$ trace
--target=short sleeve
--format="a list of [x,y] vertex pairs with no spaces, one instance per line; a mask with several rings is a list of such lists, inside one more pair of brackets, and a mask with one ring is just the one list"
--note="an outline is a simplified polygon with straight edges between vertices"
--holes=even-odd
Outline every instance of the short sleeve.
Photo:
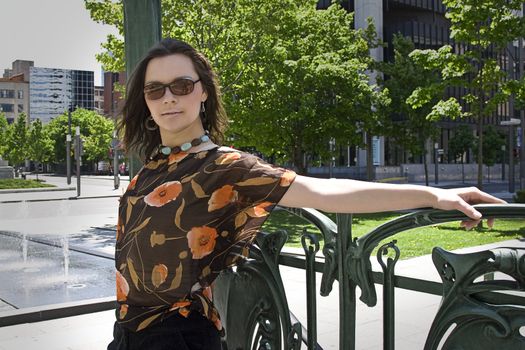
[[224,213],[224,219],[218,227],[222,240],[220,246],[216,247],[215,253],[223,257],[219,259],[226,267],[235,264],[239,258],[247,256],[249,247],[266,219],[290,187],[296,176],[295,171],[272,165],[253,155],[241,152],[225,153],[216,159],[217,172],[221,169],[225,170],[223,176],[229,179],[227,184],[217,189],[211,194],[208,209],[214,209],[222,206],[226,197],[231,204]]

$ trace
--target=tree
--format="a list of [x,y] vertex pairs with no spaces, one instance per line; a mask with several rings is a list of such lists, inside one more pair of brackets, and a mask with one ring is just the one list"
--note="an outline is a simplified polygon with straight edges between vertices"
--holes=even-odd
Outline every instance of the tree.
[[[520,16],[522,1],[514,0],[443,0],[443,4],[447,7],[446,16],[451,21],[451,36],[456,43],[454,53],[451,46],[445,46],[437,50],[416,50],[413,54],[414,59],[424,67],[430,69],[440,69],[443,81],[432,86],[415,90],[412,98],[420,105],[433,104],[428,96],[439,90],[444,98],[434,105],[428,117],[443,116],[452,118],[463,117],[474,117],[477,121],[477,133],[479,138],[477,154],[478,164],[478,187],[482,189],[483,169],[483,118],[489,116],[514,93],[520,93],[519,85],[516,81],[511,67],[510,72],[505,72],[500,65],[500,57],[504,55],[508,45],[525,34],[525,19]],[[447,87],[467,87],[467,93],[461,97],[461,104],[455,96],[445,100]],[[468,108],[463,109],[462,104]]]
[[[482,142],[483,156],[483,164],[487,166],[490,171],[490,167],[494,166],[498,159],[501,153],[501,148],[505,143],[505,136],[500,133],[491,125],[485,128],[482,138],[478,137],[475,140],[476,147],[479,147],[479,142]],[[489,181],[490,179],[490,173],[489,174]]]
[[462,166],[462,181],[465,182],[464,163],[464,156],[471,148],[475,146],[475,138],[473,134],[471,129],[466,125],[460,125],[455,131],[454,135],[449,139],[449,152],[454,159],[460,158]]
[[4,113],[0,112],[0,158],[1,160],[4,156],[5,158],[5,153],[7,149],[7,143],[8,127],[8,123]]
[[[370,67],[369,49],[373,28],[366,31],[352,29],[352,16],[336,3],[326,10],[316,11],[316,0],[285,0],[277,2],[262,0],[163,0],[162,4],[163,36],[179,38],[190,43],[209,58],[220,76],[223,95],[231,121],[228,137],[236,147],[256,146],[260,151],[277,159],[291,159],[301,174],[305,172],[304,156],[306,152],[329,156],[328,141],[332,136],[339,144],[362,144],[358,123],[363,131],[377,128],[379,115],[372,109],[387,102],[383,92],[368,84],[366,72]],[[121,3],[87,1],[86,6],[90,11],[92,18],[100,22],[116,25],[122,34]],[[108,51],[98,56],[106,70],[123,70],[123,46],[118,39],[110,36],[104,46]]]
[[[53,153],[53,143],[48,134],[43,128],[41,121],[39,119],[35,119],[31,124],[28,137],[28,146],[29,148],[28,157],[32,160],[40,164],[48,162],[52,159]],[[37,168],[37,181],[38,179],[38,166]]]
[[[427,116],[430,112],[430,106],[413,106],[409,98],[414,90],[434,84],[440,80],[439,74],[436,70],[426,69],[415,63],[410,54],[414,49],[414,44],[409,38],[405,38],[400,34],[395,34],[393,38],[394,60],[390,62],[380,62],[377,67],[383,74],[385,78],[379,79],[379,83],[387,90],[391,101],[384,112],[396,121],[392,125],[389,135],[396,143],[415,156],[423,156],[423,161],[425,173],[425,180],[427,187],[429,183],[428,174],[426,141],[437,137],[438,130],[435,119],[428,119]],[[432,100],[437,100],[439,95],[435,94]]]
[[12,166],[16,169],[24,160],[28,158],[28,129],[26,123],[27,118],[25,114],[21,113],[12,124],[9,125],[7,129],[7,136],[6,140],[7,148],[5,152],[5,157]]
[[[72,127],[73,133],[78,125],[80,128],[80,133],[81,137],[84,141],[84,149],[85,159],[92,162],[97,162],[101,160],[107,160],[110,143],[112,139],[113,123],[112,121],[100,115],[95,112],[79,108],[71,113]],[[68,128],[68,117],[66,112],[50,121],[44,128],[53,142],[54,157],[54,161],[58,163],[65,161],[66,155],[66,136]],[[71,156],[74,155],[72,150]]]

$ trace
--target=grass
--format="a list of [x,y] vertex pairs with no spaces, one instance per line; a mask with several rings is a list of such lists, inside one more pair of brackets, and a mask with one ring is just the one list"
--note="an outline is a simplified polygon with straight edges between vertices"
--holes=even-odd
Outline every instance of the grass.
[[56,186],[44,183],[43,180],[38,180],[40,181],[34,180],[12,179],[0,179],[0,189],[16,189],[33,188],[52,187],[56,187]]
[[[493,229],[484,228],[467,231],[459,226],[459,222],[455,222],[433,226],[423,227],[399,233],[393,237],[380,243],[379,246],[396,238],[401,254],[401,259],[419,256],[431,253],[433,247],[438,246],[448,250],[481,245],[518,238],[525,238],[525,219],[516,220],[498,219],[495,224]],[[302,219],[284,211],[275,211],[265,223],[262,230],[268,232],[273,232],[280,229],[286,230],[289,236],[286,246],[301,247],[301,236],[303,227],[306,227],[309,233],[321,233],[314,226]],[[398,213],[377,213],[375,214],[362,214],[353,216],[352,233],[354,237],[358,237],[369,232],[376,227],[385,222],[402,215]],[[328,215],[335,223],[335,214]],[[321,248],[323,243],[321,240]]]

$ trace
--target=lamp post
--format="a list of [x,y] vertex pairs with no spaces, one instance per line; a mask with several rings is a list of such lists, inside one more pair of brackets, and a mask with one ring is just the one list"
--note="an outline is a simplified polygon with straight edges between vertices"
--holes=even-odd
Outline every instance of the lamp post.
[[516,118],[512,118],[507,121],[500,121],[500,125],[509,127],[509,175],[508,173],[509,179],[509,192],[514,194],[515,189],[515,185],[514,162],[514,153],[513,155],[514,147],[514,127],[515,127],[521,124],[521,120]]
[[501,146],[502,156],[502,162],[501,160],[502,166],[502,180],[505,180],[505,154],[506,146],[504,145]]
[[114,185],[114,189],[117,190],[120,186],[119,168],[118,159],[118,148],[119,142],[117,136],[117,132],[115,129],[113,132],[113,138],[111,142],[111,148],[113,152],[113,163]]
[[434,154],[435,160],[434,158],[435,170],[435,176],[434,181],[435,179],[435,184],[438,184],[438,153],[439,145],[436,141],[436,143],[434,143]]
[[66,136],[66,166],[67,184],[70,185],[71,183],[71,146],[72,138],[71,133],[72,135],[71,126],[71,105],[68,110],[68,132]]
[[329,165],[329,178],[332,178],[333,176],[333,168],[334,164],[333,164],[335,159],[333,155],[333,153],[335,146],[335,140],[334,138],[330,138],[329,143],[330,162]]
[[75,144],[75,154],[76,164],[77,186],[77,197],[80,197],[81,193],[81,178],[80,173],[81,161],[83,150],[82,140],[80,136],[80,127],[78,126],[76,127]]

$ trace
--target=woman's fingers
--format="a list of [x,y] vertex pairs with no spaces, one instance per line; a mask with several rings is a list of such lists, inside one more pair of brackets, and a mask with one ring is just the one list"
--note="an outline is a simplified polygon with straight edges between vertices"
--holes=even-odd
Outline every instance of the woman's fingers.
[[456,209],[462,212],[470,218],[474,220],[478,220],[482,218],[482,214],[478,211],[471,205],[461,198],[456,202],[455,209]]
[[479,224],[481,220],[465,220],[460,223],[460,226],[465,228],[466,230],[470,230],[475,227]]

